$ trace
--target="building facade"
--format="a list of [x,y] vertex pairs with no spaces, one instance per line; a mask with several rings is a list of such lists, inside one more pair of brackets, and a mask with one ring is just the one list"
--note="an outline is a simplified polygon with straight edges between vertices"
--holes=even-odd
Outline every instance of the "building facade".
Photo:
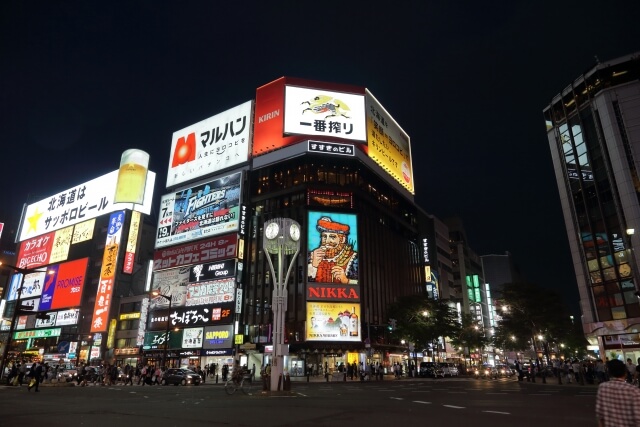
[[[451,285],[451,263],[445,259],[435,220],[415,205],[409,138],[366,88],[283,77],[257,89],[256,99],[174,133],[167,184],[168,194],[162,198],[160,210],[168,215],[159,219],[152,287],[166,296],[151,299],[147,336],[169,332],[170,354],[184,351],[184,334],[204,337],[192,349],[199,358],[195,365],[228,364],[236,359],[250,368],[272,363],[274,286],[279,283],[269,267],[275,261],[264,249],[265,223],[276,218],[290,218],[301,225],[298,255],[287,255],[286,309],[284,323],[284,341],[289,351],[283,362],[292,375],[332,371],[347,364],[388,366],[407,358],[406,347],[388,337],[388,308],[399,295],[428,295],[439,299],[441,277]],[[187,325],[181,320],[185,310],[223,313],[214,319]],[[150,338],[145,338],[144,354],[154,353]],[[219,275],[204,275],[213,268]],[[182,334],[182,340],[171,337]]]
[[116,190],[121,174],[117,170],[25,206],[16,237],[15,265],[8,267],[11,277],[4,295],[2,333],[4,362],[41,360],[53,366],[60,364],[68,366],[84,363],[115,363],[115,340],[120,298],[145,292],[145,274],[140,274],[153,255],[152,239],[144,236],[151,231],[151,238],[155,233],[155,221],[149,222],[148,217],[151,211],[156,173],[146,171],[139,183],[145,196],[137,202],[116,200]]
[[543,110],[549,143],[579,290],[584,332],[594,349],[598,349],[602,357],[637,360],[640,355],[640,308],[638,296],[638,251],[633,249],[640,246],[640,179],[638,175],[640,152],[640,54],[635,53],[603,63],[599,63],[580,76],[552,99],[550,104]]

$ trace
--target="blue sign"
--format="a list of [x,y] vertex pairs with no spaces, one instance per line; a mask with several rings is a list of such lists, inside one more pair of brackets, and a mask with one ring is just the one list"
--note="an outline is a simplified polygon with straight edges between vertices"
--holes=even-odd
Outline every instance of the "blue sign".
[[67,341],[60,341],[57,346],[57,349],[58,353],[68,353],[70,348],[70,343]]

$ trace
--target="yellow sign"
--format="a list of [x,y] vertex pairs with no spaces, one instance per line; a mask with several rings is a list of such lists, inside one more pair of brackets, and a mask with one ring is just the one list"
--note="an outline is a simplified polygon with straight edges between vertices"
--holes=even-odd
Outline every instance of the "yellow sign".
[[133,313],[128,313],[120,314],[119,319],[119,320],[123,320],[138,319],[141,317],[141,313],[140,312],[137,312]]
[[406,189],[414,195],[414,186],[410,142],[409,137],[367,89],[366,94],[366,108],[367,118],[366,122],[368,151],[369,157],[373,160]]
[[73,235],[71,243],[74,244],[89,240],[93,238],[93,233],[95,226],[95,218],[78,224],[77,223],[74,227]]
[[108,335],[107,340],[107,348],[113,348],[114,346],[116,329],[117,323],[116,319],[111,319],[109,323]]
[[239,345],[244,343],[244,335],[240,334],[236,334],[235,337],[234,344]]
[[63,229],[57,230],[54,235],[54,239],[50,258],[49,263],[53,264],[54,263],[65,261],[68,259],[69,250],[71,243],[73,232],[73,226],[71,226]]
[[359,318],[360,308],[360,304],[354,303],[332,302],[307,302],[306,341],[340,341],[359,342],[362,340],[361,325]]

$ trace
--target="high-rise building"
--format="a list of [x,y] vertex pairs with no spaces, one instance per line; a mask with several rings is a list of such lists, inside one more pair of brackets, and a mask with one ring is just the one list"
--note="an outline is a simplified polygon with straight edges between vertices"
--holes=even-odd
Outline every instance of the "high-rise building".
[[[284,340],[289,352],[282,363],[293,375],[354,363],[387,365],[402,361],[406,346],[393,345],[388,338],[389,306],[399,296],[418,295],[440,296],[439,276],[450,274],[450,264],[443,260],[442,237],[436,237],[437,221],[415,205],[410,138],[366,88],[283,77],[256,89],[256,99],[173,133],[166,192],[161,201],[161,215],[157,237],[152,287],[171,297],[171,311],[166,300],[151,300],[145,352],[156,357],[152,342],[163,333],[168,315],[171,322],[171,338],[183,336],[171,345],[169,360],[182,363],[188,352],[200,366],[231,363],[234,358],[250,367],[272,363],[274,304],[285,301]],[[277,219],[292,219],[301,226],[293,234],[287,229],[287,239],[299,243],[299,253],[286,256],[286,296],[274,297],[279,261],[271,258],[263,243],[280,235]],[[194,338],[203,327],[203,339],[187,349],[186,332]],[[193,310],[198,315],[195,323],[174,322]],[[205,311],[217,314],[215,320],[202,321]]]
[[584,333],[594,348],[598,348],[602,357],[637,359],[640,355],[640,308],[638,296],[639,265],[640,255],[636,248],[640,248],[640,179],[638,172],[640,165],[640,52],[594,65],[582,74],[552,99],[544,111],[547,132],[579,293]]

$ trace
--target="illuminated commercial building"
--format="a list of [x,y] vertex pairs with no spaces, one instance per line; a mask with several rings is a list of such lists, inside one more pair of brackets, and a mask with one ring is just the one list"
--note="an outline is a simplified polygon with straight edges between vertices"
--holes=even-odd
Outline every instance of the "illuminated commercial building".
[[[199,355],[198,365],[229,363],[238,355],[242,364],[259,367],[269,362],[272,343],[272,295],[274,283],[262,245],[263,223],[277,217],[291,218],[302,225],[301,250],[294,262],[289,280],[285,329],[289,353],[285,366],[294,375],[304,373],[309,366],[334,368],[339,363],[390,363],[401,361],[405,347],[389,338],[387,308],[398,296],[426,294],[437,299],[441,294],[440,277],[444,277],[447,289],[452,282],[451,265],[441,248],[447,238],[442,223],[416,206],[413,200],[414,188],[409,137],[366,88],[316,82],[284,77],[257,89],[256,99],[174,133],[170,153],[167,190],[161,201],[152,287],[171,298],[171,311],[166,298],[151,299],[149,333],[160,336],[170,320],[171,337],[190,330],[191,354]],[[185,350],[185,338],[171,346],[172,357]],[[186,311],[194,312],[195,324],[185,322]],[[151,353],[154,338],[148,338],[143,351]]]
[[547,133],[579,291],[582,323],[585,335],[594,349],[599,349],[601,357],[637,359],[640,355],[640,307],[637,295],[639,275],[638,270],[640,239],[640,179],[638,175],[640,140],[638,125],[640,118],[640,52],[595,65],[555,96],[544,110]]
[[11,319],[16,318],[7,354],[9,360],[43,360],[53,366],[60,363],[73,364],[80,362],[115,362],[116,324],[120,297],[143,293],[145,289],[145,275],[140,273],[145,270],[153,254],[153,236],[147,234],[156,227],[147,220],[151,210],[156,173],[145,171],[139,183],[144,196],[141,204],[115,200],[116,190],[121,174],[117,170],[25,206],[16,238],[15,266],[22,271],[12,274],[3,301],[2,346],[7,345]]

